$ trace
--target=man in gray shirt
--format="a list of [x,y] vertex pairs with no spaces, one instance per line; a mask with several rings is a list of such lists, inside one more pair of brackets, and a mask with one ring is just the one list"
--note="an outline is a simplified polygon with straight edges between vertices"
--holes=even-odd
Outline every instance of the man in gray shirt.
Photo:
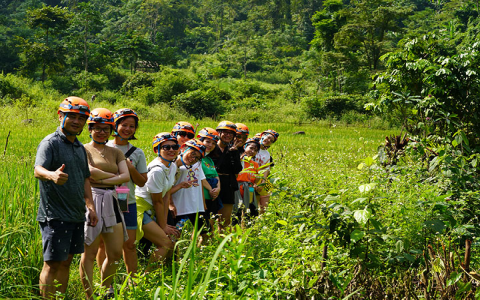
[[43,298],[53,298],[56,291],[56,284],[60,284],[58,291],[65,293],[68,284],[69,270],[74,254],[84,253],[84,229],[85,215],[89,225],[95,226],[98,220],[93,203],[89,179],[90,173],[85,149],[76,136],[81,133],[89,115],[90,109],[86,101],[77,97],[68,97],[61,103],[58,111],[60,124],[56,131],[43,139],[37,149],[34,174],[39,181],[40,193],[40,201],[37,219],[41,228],[43,249],[44,264],[40,277],[40,288]]

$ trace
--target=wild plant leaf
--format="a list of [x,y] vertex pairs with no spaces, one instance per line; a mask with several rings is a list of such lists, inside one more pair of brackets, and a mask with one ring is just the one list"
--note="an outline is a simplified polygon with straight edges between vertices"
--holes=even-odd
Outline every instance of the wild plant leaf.
[[277,220],[276,222],[279,224],[284,225],[282,226],[286,226],[289,224],[284,220]]
[[364,237],[365,236],[365,232],[364,231],[356,230],[358,229],[354,230],[350,235],[350,238],[354,243],[358,241]]
[[432,230],[436,233],[442,233],[446,226],[445,225],[443,221],[436,219],[432,220],[429,220],[424,222],[424,226]]
[[357,202],[362,203],[367,200],[369,199],[367,198],[358,198],[356,199],[350,203],[352,204],[357,203]]
[[376,185],[376,183],[370,183],[368,184],[360,185],[358,188],[361,193],[366,193],[374,189]]
[[462,276],[462,273],[460,272],[452,272],[449,279],[447,281],[447,287],[452,285],[458,282]]
[[354,217],[357,222],[363,225],[366,225],[372,214],[370,210],[369,209],[366,209],[362,210],[358,210],[354,211]]

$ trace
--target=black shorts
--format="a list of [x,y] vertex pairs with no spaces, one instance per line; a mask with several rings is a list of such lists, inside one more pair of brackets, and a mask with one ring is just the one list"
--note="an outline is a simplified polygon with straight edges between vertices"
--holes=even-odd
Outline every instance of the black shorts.
[[51,220],[46,222],[39,222],[42,236],[43,253],[44,261],[66,261],[69,254],[79,254],[84,252],[84,222],[78,223],[74,223],[56,220]]
[[[201,229],[203,225],[203,229],[201,230],[201,234],[205,234],[211,231],[211,229],[209,221],[205,212],[199,212],[198,214],[198,218],[197,229],[199,230]],[[177,223],[183,219],[189,219],[194,227],[197,215],[196,213],[192,213],[192,214],[181,215],[177,215],[176,218],[176,223]]]
[[231,184],[231,179],[229,175],[219,175],[220,181],[221,182],[220,191],[219,197],[220,197],[223,204],[231,204],[231,205],[235,204],[235,191],[238,190],[238,185],[236,181],[235,180],[235,185],[233,188]]
[[211,220],[216,214],[217,216],[218,212],[222,206],[221,207],[220,201],[220,197],[218,197],[214,200],[210,199],[205,199],[205,201],[207,208],[207,215]]

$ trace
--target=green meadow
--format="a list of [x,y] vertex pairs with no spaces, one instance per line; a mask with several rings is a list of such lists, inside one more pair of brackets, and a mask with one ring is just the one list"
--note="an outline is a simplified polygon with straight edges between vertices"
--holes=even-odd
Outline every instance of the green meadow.
[[[396,132],[392,130],[374,130],[366,127],[317,122],[313,124],[247,123],[252,134],[270,128],[280,132],[280,138],[270,149],[275,161],[272,178],[275,184],[275,190],[267,213],[251,222],[246,229],[234,228],[230,234],[214,235],[209,243],[198,248],[190,241],[191,227],[187,225],[179,242],[176,262],[167,262],[157,271],[137,277],[135,285],[129,285],[122,260],[115,281],[116,298],[121,299],[238,299],[342,299],[349,296],[353,299],[364,299],[397,294],[422,294],[415,280],[422,271],[423,252],[429,243],[439,243],[434,220],[441,220],[446,212],[437,210],[440,203],[447,204],[437,188],[420,179],[412,166],[415,158],[406,158],[393,171],[385,169],[378,161],[377,148],[384,143],[385,137]],[[59,125],[54,111],[39,111],[30,114],[34,121],[25,124],[18,109],[6,107],[5,120],[0,129],[1,160],[0,195],[0,298],[36,298],[38,294],[38,279],[42,264],[41,235],[35,219],[38,205],[38,184],[32,173],[37,144]],[[147,163],[155,157],[150,142],[156,133],[170,130],[176,121],[142,120],[134,145],[143,149],[147,155]],[[82,299],[83,294],[79,277],[77,256],[72,267],[66,299]],[[186,120],[201,127],[216,127],[217,122],[210,120]],[[79,138],[84,144],[90,141],[86,128]],[[146,265],[145,260],[140,260],[140,274]],[[295,135],[296,131],[304,131],[305,135]],[[457,263],[457,257],[452,257],[452,263]],[[472,265],[479,263],[472,257]],[[8,144],[3,155],[8,134]]]

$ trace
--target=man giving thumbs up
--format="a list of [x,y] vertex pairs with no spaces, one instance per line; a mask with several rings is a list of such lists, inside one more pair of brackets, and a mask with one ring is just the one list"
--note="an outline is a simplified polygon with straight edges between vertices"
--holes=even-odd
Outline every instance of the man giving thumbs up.
[[[43,298],[53,298],[57,290],[64,294],[68,285],[69,269],[74,254],[84,253],[84,228],[85,218],[87,214],[90,226],[95,226],[98,221],[92,199],[90,184],[89,180],[90,174],[85,150],[82,144],[78,141],[77,137],[82,131],[90,112],[90,108],[85,100],[77,97],[68,97],[60,105],[58,112],[60,124],[56,131],[43,139],[37,149],[34,173],[35,177],[39,179],[40,195],[40,202],[37,217],[42,234],[44,264],[40,277],[40,290]],[[60,284],[57,288],[55,280]]]

